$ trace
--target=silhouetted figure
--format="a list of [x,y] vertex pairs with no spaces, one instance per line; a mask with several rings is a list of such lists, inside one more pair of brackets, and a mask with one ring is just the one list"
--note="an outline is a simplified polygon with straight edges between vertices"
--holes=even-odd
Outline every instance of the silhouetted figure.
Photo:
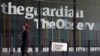
[[27,54],[28,46],[28,39],[29,33],[27,28],[27,24],[23,24],[23,26],[21,27],[23,27],[22,40],[22,44],[21,48],[22,56],[24,56],[25,53],[27,56],[29,56],[28,52]]

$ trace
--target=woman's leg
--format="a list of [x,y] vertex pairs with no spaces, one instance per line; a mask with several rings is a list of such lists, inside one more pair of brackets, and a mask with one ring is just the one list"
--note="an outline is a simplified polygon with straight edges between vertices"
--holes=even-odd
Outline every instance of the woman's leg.
[[24,56],[24,52],[22,50],[22,56]]
[[21,47],[21,50],[22,56],[24,56],[24,51],[25,53],[24,48],[25,50],[24,44],[24,42]]
[[24,53],[28,56],[31,56],[26,52]]

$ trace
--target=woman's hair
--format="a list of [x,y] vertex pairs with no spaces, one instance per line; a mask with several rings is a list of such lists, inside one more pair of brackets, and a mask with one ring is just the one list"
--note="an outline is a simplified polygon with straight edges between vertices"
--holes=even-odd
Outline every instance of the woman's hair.
[[23,26],[25,26],[25,29],[28,30],[29,29],[29,25],[26,23],[24,23]]

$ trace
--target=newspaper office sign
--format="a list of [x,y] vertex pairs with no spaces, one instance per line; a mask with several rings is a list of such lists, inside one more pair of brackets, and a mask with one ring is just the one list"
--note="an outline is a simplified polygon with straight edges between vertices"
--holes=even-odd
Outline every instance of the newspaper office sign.
[[52,50],[53,51],[67,51],[67,43],[54,42],[52,42],[52,48],[51,46]]
[[[68,17],[69,18],[73,18],[74,14],[74,12],[73,14],[74,10],[69,8],[69,6],[67,5],[63,6],[58,6],[60,7],[56,8],[57,7],[51,8],[47,6],[41,8],[41,14],[42,18],[41,19],[41,23],[42,29],[57,29],[55,28],[60,29],[69,29],[73,30],[73,22],[67,20]],[[21,5],[19,6],[15,5],[11,2],[7,2],[9,3],[2,3],[0,6],[3,14],[14,15],[21,15],[21,16],[25,15],[25,19],[33,19],[33,20],[36,24],[36,29],[39,29],[38,24],[39,26],[38,22],[39,22],[38,18],[35,18],[39,16],[38,12],[38,8],[33,6],[26,6],[26,7]],[[85,30],[87,28],[90,30],[94,30],[94,24],[95,26],[94,22],[78,22],[77,25],[76,29],[77,28],[79,30]],[[78,18],[83,19],[84,17],[84,10],[80,9],[81,10],[76,10],[76,18],[77,18],[80,19]],[[59,18],[55,21],[54,20],[50,21],[49,20],[45,20],[46,18],[44,17],[57,17]],[[70,22],[68,23],[66,23],[66,21]],[[59,19],[60,16],[62,18]],[[66,18],[66,20],[63,19]]]

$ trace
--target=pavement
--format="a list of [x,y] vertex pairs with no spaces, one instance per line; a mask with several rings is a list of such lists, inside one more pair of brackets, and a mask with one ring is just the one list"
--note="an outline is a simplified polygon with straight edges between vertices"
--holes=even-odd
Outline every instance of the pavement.
[[[90,55],[87,54],[89,53],[85,52],[69,52],[68,55],[66,55],[65,51],[64,53],[60,52],[55,52],[48,54],[48,52],[37,52],[33,54],[34,53],[30,52],[29,55],[32,56],[100,56],[100,52],[91,52]],[[2,53],[2,55],[0,56],[21,56],[21,52],[14,52],[13,54],[6,52],[7,53]]]

